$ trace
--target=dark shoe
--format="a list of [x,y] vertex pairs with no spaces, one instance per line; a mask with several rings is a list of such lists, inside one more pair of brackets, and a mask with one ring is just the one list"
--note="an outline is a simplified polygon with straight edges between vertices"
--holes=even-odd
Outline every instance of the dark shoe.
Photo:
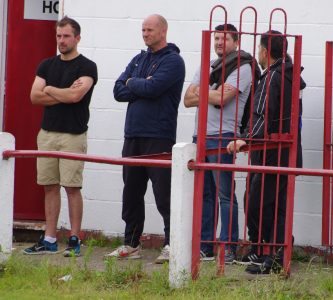
[[264,261],[261,265],[257,265],[253,264],[249,265],[245,270],[247,273],[254,274],[265,274],[276,273],[280,273],[281,269],[282,269],[283,261],[279,259],[277,259],[271,256],[266,256],[265,260]]
[[264,261],[265,257],[261,255],[258,255],[252,248],[246,255],[242,256],[242,258],[238,260],[236,260],[236,263],[242,265],[250,265],[252,264],[257,265],[261,265]]
[[205,252],[201,250],[200,253],[200,260],[203,261],[213,261],[215,258],[213,253],[211,252]]
[[71,257],[76,256],[76,257],[80,256],[80,241],[78,237],[76,236],[71,236],[69,239],[68,243],[68,247],[64,250],[64,257]]
[[50,243],[44,240],[44,236],[41,236],[39,241],[34,245],[31,247],[27,248],[23,250],[23,253],[27,255],[35,255],[50,254],[54,254],[58,253],[58,247],[57,242],[53,243]]
[[233,264],[236,260],[236,253],[234,251],[230,250],[226,250],[225,252],[224,263],[227,264]]

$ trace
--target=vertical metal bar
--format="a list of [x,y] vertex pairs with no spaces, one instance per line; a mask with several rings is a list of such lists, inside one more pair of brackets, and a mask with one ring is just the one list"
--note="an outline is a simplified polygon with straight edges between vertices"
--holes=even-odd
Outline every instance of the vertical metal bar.
[[[285,102],[284,104],[284,100],[285,80],[285,63],[287,54],[286,47],[287,39],[286,34],[285,32],[283,36],[282,34],[283,40],[283,50],[281,70],[281,79],[280,98],[280,102],[279,125],[279,131],[278,129],[279,136],[284,133],[283,132],[284,109]],[[277,174],[276,181],[276,186],[275,205],[274,220],[273,241],[271,241],[275,244],[276,243],[277,227],[279,205],[279,201],[280,179],[280,174]],[[278,159],[277,166],[280,166],[281,162],[281,156],[282,146],[281,142],[278,142]]]
[[[220,121],[220,131],[218,139],[218,153],[217,155],[218,159],[218,163],[220,163],[221,154],[222,132],[222,127],[223,103],[224,85],[223,85],[225,73],[225,64],[223,63],[222,69],[222,83],[221,100]],[[218,202],[219,196],[219,187],[220,173],[218,170],[217,174],[215,187],[216,185],[215,202],[215,206],[214,211],[215,209],[214,227],[213,234],[214,232],[214,236],[213,240],[215,246],[216,243],[216,232],[218,220],[219,212],[218,214],[219,204],[219,200]],[[224,12],[225,27],[223,33],[224,31],[223,58],[225,57],[226,33],[225,34],[227,22],[227,12],[224,6],[220,5],[215,5],[211,11],[210,15],[210,19],[209,28],[212,33],[212,25],[213,13],[217,8],[221,8]],[[226,60],[224,58],[223,60],[223,62],[225,61]]]
[[214,11],[218,8],[222,9],[224,12],[224,16],[225,24],[227,24],[227,12],[224,6],[220,5],[215,5],[211,10],[210,14],[209,29],[211,32],[212,30],[212,24]]
[[[4,106],[5,86],[5,79],[6,61],[6,57],[7,35],[7,16],[8,2],[7,0],[5,1],[0,1],[0,37],[1,35],[0,42],[0,116],[4,116]],[[0,124],[0,131],[3,131],[3,120]]]
[[[324,100],[325,98],[324,107],[324,131],[323,162],[323,169],[330,169],[332,161],[332,153],[331,155],[332,147],[331,148],[332,140],[332,135],[331,137],[332,129],[332,69],[333,47],[333,42],[326,42],[325,74],[325,93]],[[330,236],[329,231],[330,233],[329,223],[330,225],[330,192],[332,188],[331,185],[331,178],[323,176],[322,201],[322,244],[327,246],[331,244]]]
[[[295,36],[294,57],[293,75],[292,88],[291,118],[290,131],[293,138],[293,142],[291,145],[289,152],[289,167],[293,168],[296,167],[298,142],[297,144],[298,137],[299,121],[300,78],[301,66],[302,38],[302,36]],[[292,238],[293,220],[294,202],[295,180],[295,175],[288,175],[287,198],[286,212],[285,229],[285,243],[286,245],[284,249],[284,270],[286,274],[290,274],[290,266],[292,251]]]
[[[225,87],[224,83],[226,78],[225,79],[226,68],[225,64],[226,58],[226,40],[228,31],[227,28],[227,22],[225,19],[224,30],[219,32],[223,33],[223,41],[224,39],[223,46],[222,62],[221,77],[221,89],[220,108],[219,129],[218,140],[218,144],[217,163],[221,164],[221,152],[222,142],[223,136],[222,138],[223,126],[223,115],[224,111],[223,98]],[[216,242],[216,231],[218,220],[218,209],[220,206],[220,211],[221,229],[222,231],[222,221],[223,223],[222,208],[219,204],[218,197],[219,193],[220,181],[221,172],[217,172],[216,181],[216,188],[215,209],[214,232],[214,242]],[[217,260],[217,265],[218,273],[224,271],[224,266],[219,265],[223,262],[224,265],[224,258]],[[219,249],[219,256],[224,255],[225,252],[221,253],[221,243],[218,249]],[[225,249],[225,244],[222,249]]]
[[[251,6],[248,6],[243,9],[240,14],[240,27],[239,31],[242,32],[243,17],[244,11],[251,9],[254,13],[254,30],[253,35],[254,33],[253,44],[253,52],[252,54],[253,58],[251,68],[252,66],[252,83],[250,95],[250,99],[249,124],[249,133],[252,133],[253,123],[253,108],[254,100],[255,86],[256,77],[255,79],[256,69],[256,49],[257,27],[257,12],[255,8]],[[246,231],[248,218],[248,209],[249,193],[245,191],[244,210],[244,215],[245,215],[243,235],[243,241],[246,241],[247,237]],[[251,150],[252,142],[253,141],[249,140],[248,162],[249,166],[251,162]],[[249,183],[250,177],[249,172],[246,178],[246,191],[249,191],[250,187]]]
[[[206,141],[205,140],[207,128],[208,91],[209,83],[210,54],[211,34],[210,31],[202,31],[202,43],[201,66],[200,81],[198,121],[197,144],[197,153],[196,162],[205,162],[206,146]],[[193,215],[192,253],[192,278],[196,279],[199,273],[200,253],[201,230],[202,210],[203,187],[204,181],[204,170],[195,170],[195,185]]]
[[224,243],[220,243],[218,248],[217,263],[217,276],[221,276],[224,275],[225,265],[225,245]]
[[[286,41],[287,21],[287,17],[286,12],[280,8],[276,8],[271,11],[270,17],[269,28],[270,34],[272,29],[272,21],[274,13],[278,11],[282,12],[284,19],[284,29],[282,37],[283,37],[283,48],[282,63],[281,78],[280,101],[279,125],[278,136],[282,133],[282,128],[284,112],[284,106],[285,74],[285,70],[286,48]],[[277,172],[276,181],[275,205],[274,217],[273,240],[273,244],[276,244],[277,227],[278,217],[279,194],[280,184],[280,174]],[[280,166],[281,161],[280,156],[281,158],[281,144],[282,143],[278,142],[277,147],[278,155],[278,159],[277,166]],[[271,39],[270,38],[268,49],[269,47],[268,53],[270,53]],[[297,142],[297,135],[296,137],[296,144]],[[274,251],[275,253],[275,246]]]

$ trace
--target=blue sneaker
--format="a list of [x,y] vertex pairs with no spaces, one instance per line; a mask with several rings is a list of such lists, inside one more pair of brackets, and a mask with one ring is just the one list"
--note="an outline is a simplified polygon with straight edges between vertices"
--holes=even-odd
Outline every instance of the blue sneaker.
[[68,243],[68,247],[64,250],[64,257],[71,257],[76,256],[76,257],[80,256],[80,241],[78,237],[76,236],[70,236]]
[[31,255],[51,254],[55,254],[58,253],[58,247],[57,242],[51,243],[44,240],[44,236],[41,236],[40,240],[34,245],[31,247],[24,249],[23,252],[24,254]]

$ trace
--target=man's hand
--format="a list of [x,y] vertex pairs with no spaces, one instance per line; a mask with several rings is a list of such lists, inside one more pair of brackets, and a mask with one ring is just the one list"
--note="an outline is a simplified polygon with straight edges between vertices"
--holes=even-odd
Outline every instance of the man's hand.
[[196,86],[194,90],[194,94],[198,97],[199,97],[200,91],[200,87],[198,86]]
[[227,149],[226,147],[228,153],[231,154],[235,152],[237,153],[240,152],[241,147],[242,147],[247,144],[246,143],[244,140],[235,140],[237,141],[232,141],[227,145]]

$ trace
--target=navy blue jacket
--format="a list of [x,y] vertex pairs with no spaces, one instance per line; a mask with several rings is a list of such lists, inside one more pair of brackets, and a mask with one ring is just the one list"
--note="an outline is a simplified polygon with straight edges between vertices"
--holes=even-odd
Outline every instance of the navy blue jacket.
[[[185,67],[184,62],[179,53],[179,49],[176,45],[169,43],[167,46],[154,53],[149,49],[140,53],[133,58],[124,71],[117,80],[113,90],[115,99],[120,102],[129,102],[126,115],[125,128],[125,138],[145,137],[154,138],[162,138],[176,140],[176,136],[178,109],[181,97],[185,74]],[[128,82],[126,87],[126,81],[131,78]]]

